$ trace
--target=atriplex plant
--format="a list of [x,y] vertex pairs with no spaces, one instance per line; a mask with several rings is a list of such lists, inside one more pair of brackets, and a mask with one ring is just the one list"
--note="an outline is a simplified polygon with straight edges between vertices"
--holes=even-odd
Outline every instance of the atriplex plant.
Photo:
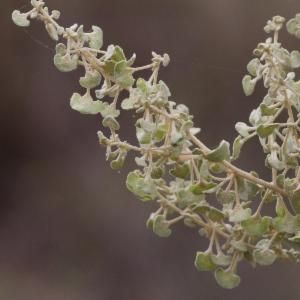
[[[242,82],[245,95],[251,95],[258,81],[262,80],[267,92],[259,107],[250,112],[249,125],[242,122],[235,124],[238,135],[231,150],[228,142],[223,140],[216,149],[211,150],[196,136],[201,129],[195,128],[188,107],[169,100],[171,94],[166,84],[158,79],[159,67],[168,65],[170,59],[167,53],[161,56],[152,51],[152,63],[141,67],[133,67],[135,54],[128,60],[119,46],[109,45],[107,50],[102,50],[103,42],[102,29],[92,25],[92,32],[85,33],[82,26],[75,24],[65,29],[57,23],[61,12],[54,10],[50,12],[42,0],[31,0],[32,9],[26,13],[15,10],[12,15],[13,21],[20,26],[30,26],[30,19],[37,19],[43,22],[51,38],[56,41],[62,39],[64,43],[57,43],[54,64],[62,72],[72,71],[81,65],[86,73],[78,82],[86,90],[85,94],[73,93],[70,104],[73,109],[83,114],[100,114],[106,133],[98,132],[100,144],[106,147],[106,157],[113,169],[121,169],[129,151],[134,151],[137,155],[135,159],[138,169],[127,175],[127,188],[143,201],[156,201],[159,207],[148,219],[147,224],[159,237],[168,237],[171,233],[171,226],[181,220],[186,226],[197,229],[200,235],[209,239],[208,249],[196,253],[195,266],[200,271],[214,271],[216,280],[223,288],[233,288],[239,285],[241,279],[236,273],[238,263],[244,259],[254,265],[270,265],[278,258],[287,258],[298,262],[300,258],[299,244],[300,240],[300,143],[298,135],[300,128],[300,81],[296,81],[293,69],[300,68],[300,51],[287,51],[277,39],[285,21],[284,17],[274,16],[263,29],[273,35],[254,49],[255,58],[248,63],[247,69],[250,74],[244,77]],[[238,158],[242,147],[246,142],[257,137],[266,156],[265,164],[272,172],[272,182],[261,179],[256,172],[246,172],[231,163]],[[122,110],[132,110],[139,117],[135,123],[138,146],[121,140],[117,132],[120,128],[117,118]],[[300,13],[285,24],[289,33],[300,38]],[[148,69],[152,72],[148,79],[134,77],[138,71]],[[261,209],[270,205],[271,216],[264,214]],[[123,90],[129,96],[119,104]],[[216,195],[216,202],[211,198],[212,193]],[[113,101],[100,101],[103,97]]]

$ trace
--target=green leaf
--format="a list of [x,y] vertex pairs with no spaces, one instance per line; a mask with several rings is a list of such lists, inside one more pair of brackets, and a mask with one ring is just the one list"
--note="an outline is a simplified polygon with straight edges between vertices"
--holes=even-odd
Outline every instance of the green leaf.
[[120,125],[116,119],[113,117],[111,116],[107,116],[103,119],[102,124],[105,128],[106,127],[110,128],[111,130],[116,131],[120,129]]
[[151,173],[151,178],[156,179],[157,179],[161,178],[164,174],[164,169],[161,167],[153,167]]
[[162,141],[165,137],[168,129],[168,125],[165,123],[160,123],[156,128],[155,132],[154,133],[154,137],[156,141],[157,142],[158,142]]
[[290,20],[286,23],[287,30],[290,34],[294,35],[297,29],[297,22],[295,18],[294,18]]
[[82,96],[78,93],[74,93],[71,98],[70,103],[71,108],[83,114],[97,114],[101,112],[104,108],[103,103],[100,101],[94,101],[89,93],[86,93],[86,94]]
[[224,220],[225,216],[223,212],[213,207],[211,207],[208,213],[208,215],[209,219],[213,221],[214,222],[222,222],[220,221]]
[[292,51],[291,54],[291,66],[294,70],[295,69],[300,67],[300,52],[298,51]]
[[246,96],[250,96],[252,93],[253,95],[253,93],[255,89],[256,81],[252,79],[250,75],[245,75],[242,81],[242,84],[244,92]]
[[193,194],[193,193],[186,189],[181,189],[176,193],[179,203],[179,205],[184,207],[191,204],[198,204],[205,199],[203,194],[197,195]]
[[184,137],[179,131],[175,130],[173,130],[170,137],[170,141],[172,146],[176,146],[177,145],[183,141]]
[[258,217],[254,217],[250,218],[241,222],[242,227],[245,229],[246,233],[252,236],[261,236],[266,233],[269,229],[271,222],[271,221],[269,217],[262,217],[264,218]]
[[238,136],[234,141],[233,146],[233,150],[231,159],[234,160],[238,159],[239,156],[242,148],[244,144],[244,141],[241,136]]
[[247,252],[248,250],[246,243],[242,240],[232,240],[231,239],[230,244],[234,249],[239,251],[240,252]]
[[253,258],[255,262],[261,265],[266,266],[273,264],[277,257],[276,253],[271,249],[269,249],[270,241],[266,239],[262,239],[264,240],[260,240],[256,245],[256,249],[253,252]]
[[240,277],[236,274],[231,271],[228,271],[221,268],[218,268],[215,272],[215,278],[218,284],[222,287],[228,289],[232,289],[236,287],[240,284]]
[[247,67],[248,72],[253,76],[257,76],[257,71],[259,67],[261,64],[259,59],[257,58],[252,59],[248,64]]
[[206,158],[210,161],[217,162],[221,162],[224,160],[229,160],[230,158],[229,142],[222,140],[218,147],[207,154],[206,153]]
[[236,196],[234,191],[227,191],[220,189],[216,194],[216,196],[219,202],[221,202],[223,204],[233,203],[235,200]]
[[205,252],[198,252],[196,253],[196,257],[194,263],[194,264],[198,271],[211,271],[215,269],[216,267],[215,263],[213,262],[211,257],[211,253]]
[[103,32],[101,28],[97,26],[92,26],[92,31],[94,32],[87,34],[89,39],[89,44],[90,48],[94,49],[99,50],[102,48],[103,44]]
[[126,158],[127,152],[121,151],[120,152],[118,156],[115,160],[111,161],[110,165],[112,169],[117,170],[121,169],[124,165],[124,163]]
[[278,124],[265,125],[261,124],[263,125],[258,126],[257,130],[256,130],[258,134],[261,138],[265,138],[272,134],[274,131],[278,126]]
[[85,75],[85,76],[80,78],[79,82],[81,86],[87,89],[92,89],[98,86],[100,86],[99,85],[101,81],[101,76],[99,72],[95,70],[91,71],[88,71]]
[[78,68],[78,57],[77,55],[73,55],[71,56],[68,54],[62,55],[59,53],[57,53],[54,57],[54,64],[59,71],[64,72],[70,72]]
[[220,266],[226,266],[230,265],[232,258],[231,256],[227,255],[223,254],[225,253],[220,252],[219,254],[215,255],[211,255],[211,259],[214,264]]
[[164,216],[160,215],[157,215],[153,220],[153,232],[159,236],[160,237],[168,237],[171,235],[172,231],[169,227],[169,225],[167,221],[166,221]]
[[274,107],[270,107],[263,103],[260,106],[260,111],[261,109],[262,116],[271,116],[275,115],[275,114],[278,110],[278,109]]
[[300,232],[297,232],[294,236],[288,239],[288,240],[293,242],[300,243]]
[[283,170],[285,167],[285,163],[279,160],[276,152],[272,151],[271,154],[268,154],[266,160],[270,167],[274,168],[279,171]]
[[127,88],[133,85],[134,83],[134,79],[132,75],[132,71],[128,68],[127,63],[126,61],[121,61],[117,63],[116,64],[114,68],[114,76],[116,83],[117,83],[123,88]]
[[18,26],[23,27],[28,27],[30,25],[30,21],[28,19],[29,14],[22,13],[18,10],[14,10],[12,14],[12,19],[14,23]]
[[238,223],[246,220],[250,218],[252,213],[250,208],[247,208],[245,209],[241,207],[236,207],[229,216],[229,221],[234,223]]
[[139,175],[137,171],[133,171],[128,174],[126,182],[126,185],[129,190],[137,196],[143,201],[155,200],[156,196],[156,190],[151,180],[146,180],[141,176]]
[[249,130],[252,128],[248,126],[248,125],[243,122],[237,122],[235,126],[235,128],[239,134],[243,137],[248,137],[249,135]]
[[202,180],[202,182],[194,184],[191,185],[189,189],[193,194],[198,195],[202,194],[212,189],[216,186],[216,184],[212,182],[203,182]]
[[292,196],[290,200],[291,204],[292,207],[295,212],[295,213],[300,214],[300,188],[297,188],[294,192],[293,190]]
[[[237,182],[239,195],[241,200],[246,201],[253,200],[253,199],[257,194],[259,191],[259,187],[255,184],[241,177],[237,177]],[[250,172],[252,175],[256,177],[258,175],[253,172]]]
[[141,128],[137,127],[136,130],[136,135],[138,140],[141,145],[146,144],[150,144],[152,140],[152,133],[150,132],[148,132]]
[[183,179],[187,177],[185,176],[188,176],[190,172],[189,170],[189,166],[186,164],[181,164],[177,163],[174,168],[170,170],[170,174],[174,176],[175,177],[181,178]]
[[134,97],[130,97],[125,99],[124,99],[121,104],[122,109],[126,110],[130,110],[134,108],[135,108],[135,107],[137,103],[137,99],[133,98]]
[[277,217],[273,219],[273,227],[278,231],[284,233],[288,233],[293,234],[298,231],[300,231],[300,215],[293,216],[287,213],[282,217]]

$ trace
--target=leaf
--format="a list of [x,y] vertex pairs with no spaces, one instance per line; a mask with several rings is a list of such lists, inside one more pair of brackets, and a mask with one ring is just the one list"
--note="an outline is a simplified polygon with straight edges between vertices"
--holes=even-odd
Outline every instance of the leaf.
[[230,265],[232,258],[231,256],[227,255],[223,254],[225,253],[220,252],[219,254],[215,255],[211,255],[211,259],[214,264],[220,266],[226,266]]
[[253,93],[255,89],[256,81],[252,79],[250,75],[245,75],[242,81],[242,85],[244,92],[246,96],[250,96],[252,93],[253,95]]
[[222,140],[218,147],[215,149],[209,152],[205,157],[210,161],[217,162],[221,162],[224,160],[229,160],[230,158],[229,142]]
[[298,231],[300,231],[300,215],[293,216],[289,214],[286,213],[283,217],[277,216],[279,217],[274,218],[272,223],[275,229],[280,232],[293,234]]
[[126,61],[121,61],[117,63],[116,64],[114,68],[114,76],[116,83],[117,83],[123,88],[127,88],[133,85],[134,83],[134,79],[132,75],[132,71],[128,68],[127,63]]
[[93,33],[87,33],[89,40],[89,44],[90,48],[94,49],[99,50],[102,48],[103,44],[103,32],[101,28],[97,26],[92,26]]
[[272,108],[263,103],[261,104],[260,105],[260,109],[263,117],[264,116],[271,116],[275,115],[275,114],[278,110],[278,109],[274,107]]
[[[255,184],[241,177],[237,177],[237,181],[239,196],[241,200],[246,201],[252,200],[257,194],[259,191],[259,187]],[[257,177],[257,176],[254,172],[250,172],[253,176]]]
[[295,18],[294,18],[290,20],[286,23],[287,30],[290,34],[294,35],[297,29],[297,22]]
[[211,207],[208,213],[208,215],[209,219],[213,221],[214,222],[222,222],[220,221],[224,220],[225,216],[223,212],[213,207]]
[[230,244],[234,249],[239,251],[240,252],[247,252],[248,250],[246,243],[244,241],[240,240],[236,241],[238,240],[232,240],[231,239]]
[[191,185],[189,189],[193,194],[198,195],[202,194],[212,189],[216,186],[216,184],[212,182],[207,182],[207,183],[202,181],[202,182],[194,184]]
[[101,76],[99,72],[95,70],[91,71],[88,71],[85,75],[85,76],[80,78],[79,82],[81,86],[87,89],[92,89],[100,85],[101,80]]
[[28,27],[30,25],[30,21],[28,19],[28,14],[22,13],[18,10],[14,10],[12,14],[12,19],[14,23],[18,26],[23,27]]
[[164,174],[164,169],[161,167],[153,167],[151,173],[151,178],[156,179],[157,179],[161,178]]
[[283,170],[285,167],[285,166],[284,162],[283,162],[278,159],[277,152],[273,151],[272,150],[271,154],[268,154],[266,160],[267,163],[273,168],[274,168],[279,171]]
[[137,196],[143,201],[147,201],[155,199],[157,194],[156,193],[155,187],[150,179],[146,181],[143,177],[139,175],[137,171],[133,171],[128,174],[126,182],[126,185],[129,190]]
[[250,218],[241,222],[242,227],[245,229],[246,233],[252,236],[261,236],[266,233],[269,229],[271,222],[271,221],[269,217],[262,217],[264,218],[258,217],[254,217]]
[[248,72],[253,76],[257,76],[257,71],[259,67],[261,64],[259,59],[257,58],[252,59],[248,64],[247,67]]
[[158,142],[162,141],[165,137],[168,129],[168,125],[165,123],[160,123],[156,128],[154,134],[155,141]]
[[175,177],[182,178],[182,179],[186,178],[187,174],[188,176],[190,172],[189,170],[189,166],[186,164],[181,164],[177,163],[174,168],[170,170],[170,174],[174,176]]
[[68,54],[63,55],[59,53],[57,53],[54,57],[54,64],[59,71],[64,72],[69,72],[74,70],[77,69],[78,65],[78,57],[77,55],[73,55],[71,56]]
[[235,126],[235,128],[239,134],[243,137],[248,137],[249,135],[249,130],[252,128],[248,126],[248,125],[243,122],[237,122]]
[[180,189],[176,194],[179,204],[179,205],[184,207],[191,204],[199,204],[202,200],[203,202],[204,198],[203,194],[199,195],[196,195],[186,189]]
[[300,232],[297,232],[294,236],[288,239],[288,240],[293,242],[300,243]]
[[125,99],[124,99],[121,104],[122,109],[126,110],[130,110],[134,108],[135,108],[135,106],[137,103],[137,99],[133,98],[134,97],[130,97]]
[[278,124],[264,125],[263,124],[259,126],[258,127],[256,130],[258,134],[261,138],[265,138],[272,134],[274,131],[278,126]]
[[266,239],[262,239],[264,240],[260,240],[256,245],[256,249],[253,252],[253,258],[255,262],[261,265],[266,266],[273,264],[277,257],[276,253],[271,249],[269,249],[270,241]]
[[234,223],[238,223],[248,219],[250,218],[252,213],[250,208],[247,208],[245,209],[241,207],[237,207],[239,208],[235,208],[229,216],[229,221]]
[[295,69],[295,68],[299,68],[300,66],[300,52],[298,51],[292,51],[290,56],[291,62],[291,67]]
[[292,207],[295,212],[295,213],[300,214],[300,188],[298,187],[294,192],[293,190],[292,196],[290,200],[291,204]]
[[97,114],[101,112],[104,108],[103,103],[100,101],[93,101],[92,97],[87,93],[83,96],[77,93],[74,93],[71,98],[70,103],[71,108],[83,114]]
[[143,129],[138,127],[136,129],[136,135],[138,140],[141,145],[146,144],[150,144],[152,139],[152,135],[151,132],[147,132]]
[[221,268],[218,268],[215,272],[215,278],[218,284],[222,287],[228,289],[232,289],[236,287],[240,284],[240,277],[236,274],[231,271],[228,271]]
[[157,215],[153,220],[153,232],[159,236],[160,237],[168,237],[171,235],[172,231],[169,227],[168,223],[162,215]]
[[235,200],[236,196],[234,191],[227,191],[220,189],[216,194],[216,196],[219,202],[221,202],[223,204],[233,203]]
[[196,253],[196,257],[194,263],[194,264],[198,271],[211,271],[215,269],[216,267],[215,263],[213,262],[211,257],[211,253],[202,252],[198,252]]
[[233,150],[231,158],[232,160],[236,160],[239,156],[242,148],[244,144],[244,141],[241,136],[239,136],[234,140],[233,147],[232,145],[233,149]]
[[181,133],[176,130],[173,130],[171,133],[170,138],[170,142],[172,146],[176,146],[177,145],[181,142],[183,141],[184,137]]
[[111,130],[116,131],[120,129],[120,125],[116,119],[113,117],[111,116],[107,116],[103,119],[102,124],[105,128],[106,127],[110,128]]

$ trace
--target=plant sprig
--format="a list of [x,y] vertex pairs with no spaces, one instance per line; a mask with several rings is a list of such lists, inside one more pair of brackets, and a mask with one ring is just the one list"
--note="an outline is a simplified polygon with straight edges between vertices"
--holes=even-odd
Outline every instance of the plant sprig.
[[[241,279],[237,274],[238,263],[244,259],[254,265],[269,265],[279,258],[287,258],[298,262],[300,255],[300,175],[299,160],[300,144],[298,135],[300,130],[300,81],[296,81],[295,69],[300,68],[300,51],[287,51],[278,40],[285,21],[284,17],[276,16],[268,22],[264,29],[271,37],[259,44],[254,51],[255,58],[247,65],[248,74],[243,78],[242,83],[245,94],[251,95],[260,80],[268,92],[259,106],[250,113],[249,124],[240,121],[236,125],[238,135],[232,146],[224,140],[214,149],[209,149],[197,136],[201,129],[194,127],[193,117],[186,106],[170,101],[171,93],[166,83],[158,78],[160,68],[168,65],[170,61],[168,54],[159,55],[153,51],[151,63],[138,67],[134,66],[136,55],[127,58],[120,46],[110,45],[103,50],[103,31],[98,27],[93,25],[90,32],[85,32],[82,25],[74,24],[66,29],[57,23],[61,12],[54,10],[50,12],[43,0],[31,0],[32,9],[25,13],[14,11],[11,18],[18,26],[29,26],[31,18],[43,22],[50,37],[57,42],[54,64],[61,72],[70,72],[82,66],[84,73],[78,82],[85,90],[85,94],[73,93],[70,103],[71,108],[83,114],[100,115],[105,132],[98,131],[99,143],[106,148],[106,157],[113,169],[121,169],[129,151],[135,152],[137,169],[128,174],[126,184],[128,189],[142,201],[155,201],[159,208],[148,217],[147,226],[160,237],[168,237],[172,232],[172,226],[181,221],[187,226],[195,229],[209,240],[208,249],[196,253],[195,266],[200,271],[213,271],[218,284],[225,288],[233,288],[239,285]],[[271,170],[272,182],[261,179],[255,171],[248,172],[233,164],[246,142],[257,137],[266,156],[266,166]],[[135,124],[137,144],[133,145],[121,139],[118,133],[120,128],[118,118],[123,110],[133,111],[138,117]],[[300,14],[286,23],[289,34],[300,37]],[[273,206],[273,215],[263,215],[263,206]],[[149,70],[150,74],[147,79],[137,76],[138,71]],[[209,195],[214,195],[218,201],[217,205],[211,202]],[[122,99],[125,90],[127,97]]]

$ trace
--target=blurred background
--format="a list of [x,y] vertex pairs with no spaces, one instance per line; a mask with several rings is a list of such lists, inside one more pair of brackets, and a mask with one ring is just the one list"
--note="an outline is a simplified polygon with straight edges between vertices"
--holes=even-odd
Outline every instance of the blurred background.
[[[195,251],[206,248],[206,242],[196,232],[181,225],[176,227],[172,236],[167,239],[158,238],[145,227],[145,222],[154,207],[138,201],[125,187],[125,177],[134,166],[130,159],[120,173],[111,170],[104,158],[104,149],[99,147],[96,134],[101,122],[96,117],[80,115],[69,108],[70,94],[81,90],[77,80],[81,73],[64,74],[57,71],[52,63],[54,44],[49,39],[41,25],[35,23],[27,30],[15,27],[10,18],[12,10],[26,5],[30,1],[0,0],[1,64],[0,81],[1,87],[0,132],[1,145],[0,260],[0,300],[187,300],[202,299],[209,300],[300,299],[299,266],[289,263],[279,262],[272,266],[253,269],[247,264],[241,264],[239,270],[242,280],[240,287],[232,291],[220,289],[211,274],[197,272],[193,265]],[[243,94],[240,83],[255,46],[267,37],[262,29],[268,19],[277,14],[290,18],[300,11],[299,0],[115,0],[75,0],[69,1],[47,0],[49,7],[62,10],[62,25],[85,24],[86,31],[95,23],[104,29],[105,46],[111,43],[121,45],[128,57],[136,51],[138,65],[148,64],[152,51],[171,54],[171,64],[161,72],[161,78],[168,83],[175,101],[188,105],[195,116],[195,121],[202,129],[201,137],[212,147],[224,138],[232,142],[235,136],[234,123],[246,119],[265,93],[261,87],[248,99]],[[268,179],[270,174],[263,166],[263,157],[259,146],[254,141],[245,148],[239,164],[248,170],[255,169]],[[134,141],[134,129],[128,121],[129,114],[121,117],[124,136]],[[280,39],[290,48],[300,48],[300,42],[284,34]]]

